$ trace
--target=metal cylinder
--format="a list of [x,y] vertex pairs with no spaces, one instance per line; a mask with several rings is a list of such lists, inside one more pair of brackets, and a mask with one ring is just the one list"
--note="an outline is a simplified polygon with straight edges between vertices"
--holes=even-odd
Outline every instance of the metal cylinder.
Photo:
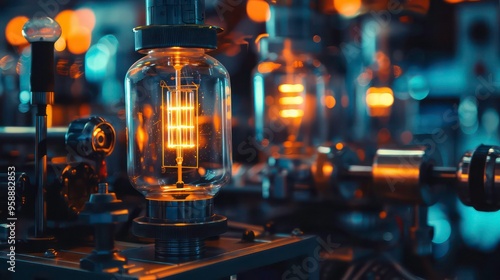
[[467,151],[462,157],[458,165],[458,168],[456,172],[458,184],[457,185],[457,193],[462,202],[467,205],[471,206],[471,202],[469,194],[470,194],[469,189],[468,180],[470,171],[470,167],[472,155],[472,151]]
[[97,159],[101,159],[111,154],[114,148],[116,135],[115,131],[112,125],[101,117],[93,116],[92,117],[80,119],[71,122],[69,126],[65,138],[68,151],[84,158]]
[[45,224],[46,220],[45,205],[45,187],[47,180],[47,140],[46,142],[47,134],[47,116],[45,110],[45,105],[38,105],[38,112],[36,118],[36,133],[35,156],[35,165],[36,169],[35,171],[36,183],[37,192],[36,190],[35,211],[35,237],[44,237],[45,233]]
[[[54,41],[45,41],[41,41],[31,42],[32,46],[31,49],[32,54],[31,55],[31,68],[30,83],[32,92],[54,92],[55,84],[55,80],[54,47]],[[47,104],[53,104],[51,103],[44,103]]]
[[148,200],[147,216],[151,221],[166,222],[172,223],[177,222],[189,223],[198,222],[204,222],[213,215],[213,207],[214,205],[212,197],[207,199],[191,200],[176,200],[172,201],[154,200]]
[[431,161],[425,147],[408,147],[410,148],[390,149],[379,149],[376,154],[374,161],[372,170],[373,182],[373,192],[380,197],[396,200],[402,202],[431,204],[434,203],[436,190],[430,186],[429,181],[431,177],[433,161]]
[[460,162],[458,167],[457,174],[458,181],[457,188],[458,195],[463,203],[480,211],[495,211],[500,209],[500,147],[481,145],[475,151],[465,153]]
[[203,25],[205,17],[205,0],[148,0],[146,2],[146,19],[147,25],[179,25],[192,24]]
[[155,255],[158,260],[193,258],[199,257],[204,251],[204,239],[219,235],[225,232],[227,228],[227,219],[222,216],[212,214],[203,221],[193,222],[187,222],[167,220],[160,220],[147,217],[142,217],[134,219],[132,226],[132,232],[137,236],[151,238],[155,238]]
[[[3,144],[34,144],[36,140],[35,137],[35,127],[0,127],[0,142]],[[67,131],[67,127],[53,127],[47,129],[47,141],[53,146],[60,145],[64,145],[64,141],[65,135]]]
[[205,248],[205,243],[203,239],[197,238],[191,239],[155,239],[155,258],[159,260],[166,260],[174,258],[188,258],[192,257],[199,256],[204,252]]
[[114,245],[114,226],[113,222],[108,224],[99,224],[95,225],[95,234],[94,238],[95,244],[95,249],[96,253],[102,255],[107,254],[111,255],[115,250]]

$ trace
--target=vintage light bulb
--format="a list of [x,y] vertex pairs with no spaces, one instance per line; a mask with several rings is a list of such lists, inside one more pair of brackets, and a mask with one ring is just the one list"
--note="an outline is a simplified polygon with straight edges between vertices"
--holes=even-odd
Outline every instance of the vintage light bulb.
[[136,235],[150,237],[150,233],[172,226],[176,230],[175,223],[200,223],[209,222],[203,234],[190,238],[186,250],[178,246],[186,241],[177,242],[180,236],[157,238],[156,257],[161,258],[177,255],[195,255],[200,253],[199,242],[190,242],[221,233],[226,222],[225,218],[212,214],[213,197],[230,179],[232,162],[231,155],[231,130],[230,85],[228,72],[217,60],[205,54],[205,49],[216,48],[217,27],[203,25],[203,0],[192,0],[182,4],[165,1],[147,1],[147,25],[135,28],[136,50],[146,55],[131,66],[125,78],[128,145],[128,175],[133,186],[145,196],[148,202],[147,216],[136,221],[133,230]]

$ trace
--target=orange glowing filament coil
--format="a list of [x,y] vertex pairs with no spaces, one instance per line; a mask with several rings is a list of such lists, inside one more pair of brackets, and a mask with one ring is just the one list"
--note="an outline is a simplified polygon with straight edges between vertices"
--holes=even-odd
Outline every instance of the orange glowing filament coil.
[[298,118],[303,116],[304,112],[301,108],[304,101],[303,94],[304,90],[304,86],[301,84],[280,84],[277,90],[281,93],[281,97],[279,99],[279,103],[281,108],[279,113],[281,117],[286,118]]

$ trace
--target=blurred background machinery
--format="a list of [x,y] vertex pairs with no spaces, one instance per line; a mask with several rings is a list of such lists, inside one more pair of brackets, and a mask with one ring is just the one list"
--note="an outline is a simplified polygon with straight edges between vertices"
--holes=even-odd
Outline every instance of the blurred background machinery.
[[[318,0],[205,0],[205,24],[221,27],[217,48],[208,52],[225,66],[231,79],[232,153],[233,160],[232,179],[215,197],[215,212],[228,219],[227,250],[239,249],[233,236],[266,244],[262,257],[283,245],[280,255],[297,249],[297,267],[280,264],[268,270],[270,263],[242,253],[233,262],[221,259],[211,266],[187,267],[171,274],[200,275],[234,265],[227,273],[212,274],[218,277],[238,274],[241,262],[256,262],[251,273],[238,275],[243,279],[254,273],[270,279],[305,279],[308,271],[322,279],[392,279],[396,277],[404,279],[494,279],[498,272],[500,232],[497,196],[498,171],[500,68],[499,1],[435,0]],[[31,47],[21,32],[26,21],[37,16],[51,16],[62,28],[61,36],[54,44],[55,77],[54,102],[47,105],[47,141],[46,228],[62,245],[82,247],[92,242],[93,229],[81,221],[94,224],[97,239],[112,232],[117,242],[103,238],[98,251],[113,259],[110,263],[124,273],[147,264],[136,261],[133,256],[150,257],[151,247],[137,249],[119,242],[149,242],[132,234],[133,220],[148,213],[150,206],[130,182],[127,173],[126,89],[123,82],[129,67],[142,56],[135,52],[133,28],[147,23],[144,1],[69,1],[49,0],[33,1],[0,1],[0,97],[0,174],[15,165],[17,173],[19,219],[28,221],[18,230],[19,234],[31,232],[36,204],[35,128],[37,110],[30,102]],[[126,209],[128,216],[116,212],[109,224],[90,222],[95,215]],[[302,232],[318,236],[313,238],[273,240],[278,232],[302,237]],[[68,270],[79,266],[80,251],[59,254],[71,260]],[[1,223],[7,220],[6,205],[0,204]],[[90,197],[108,197],[100,204]],[[220,246],[219,241],[207,240],[209,246]],[[254,245],[245,244],[243,249],[251,251]],[[6,194],[0,193],[1,203],[6,202]],[[162,269],[156,263],[147,269]],[[114,256],[115,247],[124,253]]]

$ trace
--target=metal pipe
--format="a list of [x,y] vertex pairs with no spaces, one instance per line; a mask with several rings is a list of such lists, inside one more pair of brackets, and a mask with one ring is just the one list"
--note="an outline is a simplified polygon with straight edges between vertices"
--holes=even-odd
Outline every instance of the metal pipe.
[[434,166],[432,170],[432,174],[431,183],[436,183],[438,182],[442,184],[451,184],[457,182],[457,168],[455,167],[438,167]]
[[47,115],[46,111],[47,105],[54,103],[54,84],[55,80],[54,61],[54,44],[61,35],[61,29],[58,23],[49,17],[37,17],[28,21],[23,27],[23,34],[27,40],[31,43],[31,69],[30,73],[31,99],[31,104],[37,106],[37,111],[35,123],[36,134],[35,153],[35,167],[36,185],[37,191],[35,203],[35,238],[40,238],[45,237],[45,212],[44,193],[47,177]]
[[[453,182],[457,180],[457,174],[456,176],[457,168],[455,167],[451,167],[433,166],[432,169],[430,181],[432,183],[448,183]],[[346,176],[353,179],[360,178],[372,178],[372,166],[352,165],[347,167]]]
[[38,106],[38,111],[36,117],[36,134],[35,157],[35,172],[37,193],[35,203],[35,237],[43,237],[45,233],[45,206],[44,191],[47,180],[47,124],[46,105],[40,104]]
[[[0,142],[3,144],[30,144],[34,145],[37,139],[36,134],[36,127],[22,127],[6,126],[4,127],[0,127]],[[65,138],[68,128],[66,127],[52,127],[47,129],[46,139],[52,143],[61,143],[61,145],[64,145]]]
[[355,178],[355,177],[360,178],[371,178],[372,176],[372,166],[353,165],[349,165],[347,169],[347,176]]

